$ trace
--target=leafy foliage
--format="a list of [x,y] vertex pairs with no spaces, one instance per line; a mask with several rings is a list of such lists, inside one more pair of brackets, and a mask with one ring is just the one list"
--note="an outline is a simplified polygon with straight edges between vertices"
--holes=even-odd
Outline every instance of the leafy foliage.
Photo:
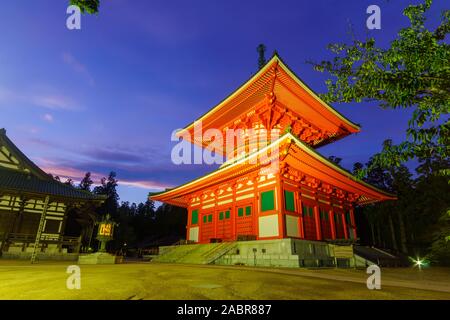
[[[325,82],[329,91],[321,96],[325,101],[339,103],[376,101],[384,108],[413,108],[413,113],[409,123],[406,140],[397,145],[386,143],[382,152],[372,159],[371,166],[367,170],[377,166],[398,166],[403,162],[416,157],[423,158],[437,156],[443,158],[450,156],[450,122],[448,116],[450,109],[450,46],[444,41],[450,30],[450,10],[444,11],[439,25],[434,31],[425,28],[426,14],[433,0],[425,0],[422,4],[409,6],[403,11],[410,21],[409,26],[400,30],[397,37],[388,48],[378,47],[372,37],[364,41],[355,40],[350,44],[333,44],[328,47],[335,55],[332,61],[324,61],[313,64],[316,70],[328,73],[333,77]],[[449,174],[444,169],[443,174]]]
[[110,214],[113,219],[117,216],[118,202],[120,198],[117,192],[118,181],[116,178],[116,173],[112,171],[109,175],[108,178],[104,177],[101,180],[100,185],[94,188],[93,193],[101,195],[105,195],[109,197],[107,199],[104,203],[99,209],[99,214],[103,215]]
[[84,13],[93,14],[97,14],[98,12],[99,4],[100,6],[99,0],[70,0],[70,4],[73,5],[75,5],[79,7],[81,12]]
[[93,183],[93,181],[91,178],[91,173],[89,172],[88,171],[85,175],[85,176],[81,181],[79,185],[79,189],[87,191],[91,191],[91,187]]
[[[97,208],[91,202],[80,207],[75,206],[70,208],[68,212],[68,221],[65,234],[73,236],[83,235],[83,248],[87,249],[88,245],[95,248],[95,230],[92,230],[93,223],[100,220],[102,216],[109,213],[114,221],[118,223],[115,232],[114,240],[108,244],[108,250],[117,251],[127,248],[136,248],[145,247],[145,242],[151,239],[157,239],[170,237],[170,239],[181,239],[185,238],[187,218],[187,214],[186,209],[180,208],[165,204],[162,205],[156,209],[153,201],[147,199],[145,202],[137,204],[135,203],[123,202],[119,205],[119,196],[117,190],[119,182],[116,178],[116,172],[110,172],[109,176],[101,179],[100,184],[91,191],[91,187],[93,183],[90,172],[87,172],[77,188],[98,194],[107,195],[108,197],[104,204]],[[66,183],[75,188],[72,179],[67,179]]]

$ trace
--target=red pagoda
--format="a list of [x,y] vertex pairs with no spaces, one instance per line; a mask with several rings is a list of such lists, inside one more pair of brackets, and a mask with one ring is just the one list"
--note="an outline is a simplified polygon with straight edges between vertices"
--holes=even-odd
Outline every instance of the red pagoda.
[[[187,240],[198,243],[244,240],[268,240],[288,238],[310,240],[356,240],[357,236],[354,214],[354,206],[394,199],[393,195],[378,189],[358,179],[317,152],[316,148],[360,131],[359,127],[347,119],[322,100],[289,69],[278,56],[274,55],[271,60],[246,82],[224,100],[193,123],[178,132],[178,136],[207,149],[214,143],[214,150],[228,159],[219,169],[195,180],[161,193],[151,195],[150,199],[188,208]],[[252,142],[240,143],[230,152],[226,147],[229,139],[238,139],[225,133],[230,129],[237,130],[246,137],[248,130],[269,132],[264,146]],[[213,141],[194,135],[194,126],[200,121],[202,133],[210,129],[219,129],[225,137],[221,141]],[[270,139],[275,131],[277,140]]]

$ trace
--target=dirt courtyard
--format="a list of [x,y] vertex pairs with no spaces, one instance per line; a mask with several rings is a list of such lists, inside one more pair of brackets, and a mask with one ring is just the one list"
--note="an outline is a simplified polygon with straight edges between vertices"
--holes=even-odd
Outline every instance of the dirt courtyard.
[[69,276],[66,269],[71,263],[43,262],[33,265],[26,261],[16,261],[0,260],[0,299],[134,299],[180,299],[185,300],[208,299],[334,299],[441,299],[450,300],[450,269],[442,268],[430,268],[422,270],[410,268],[381,270],[381,290],[369,290],[366,285],[366,280],[369,275],[364,270],[342,269],[325,269],[317,270],[280,268],[276,269],[230,266],[161,264],[153,263],[129,263],[114,265],[80,265],[80,289],[68,289],[66,284]]

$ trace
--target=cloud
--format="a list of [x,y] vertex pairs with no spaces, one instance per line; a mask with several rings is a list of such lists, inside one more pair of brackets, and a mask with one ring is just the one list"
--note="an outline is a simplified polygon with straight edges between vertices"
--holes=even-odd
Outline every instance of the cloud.
[[52,123],[50,122],[53,122],[54,119],[52,115],[48,113],[47,113],[43,115],[42,118],[44,121],[48,122]]
[[83,154],[88,156],[94,159],[103,159],[107,161],[119,162],[124,163],[136,163],[145,161],[146,157],[139,153],[122,150],[95,148],[97,149],[92,149],[85,152]]
[[46,108],[54,110],[75,110],[79,109],[75,102],[71,99],[65,96],[59,95],[44,95],[40,96],[35,96],[31,98],[32,103],[35,105]]
[[55,93],[56,90],[52,88],[39,89],[39,93],[35,93],[37,89],[29,91],[23,89],[23,88],[14,90],[1,86],[0,87],[0,106],[2,105],[6,107],[17,107],[17,104],[31,105],[53,110],[65,110],[69,111],[80,110],[81,108],[78,103],[68,96],[66,95]]
[[85,65],[81,63],[71,54],[67,52],[64,52],[62,56],[63,62],[70,66],[75,72],[83,76],[87,81],[90,86],[94,86],[95,84],[94,78],[92,76]]
[[158,183],[159,182],[145,181],[137,181],[125,180],[121,179],[119,182],[120,184],[128,186],[146,189],[150,189],[155,190],[164,189],[172,187],[167,185]]
[[[64,179],[70,178],[76,183],[80,182],[85,175],[86,171],[76,168],[59,165],[53,162],[42,158],[37,161],[40,165],[40,168],[46,172]],[[165,189],[171,187],[170,185],[158,183],[159,182],[128,179],[119,179],[119,185],[123,185],[133,187],[144,189]],[[91,178],[94,182],[97,186],[105,175],[97,172],[91,172]]]
[[[111,171],[116,171],[120,186],[139,188],[145,190],[163,190],[187,182],[215,169],[217,166],[197,165],[174,165],[170,159],[170,153],[163,150],[135,145],[119,146],[103,146],[68,144],[63,144],[36,137],[30,137],[28,141],[45,149],[41,154],[44,158],[35,158],[37,164],[45,171],[65,178],[69,177],[75,181],[80,181],[87,171],[92,173],[93,180],[97,183]],[[54,155],[51,159],[49,155]]]

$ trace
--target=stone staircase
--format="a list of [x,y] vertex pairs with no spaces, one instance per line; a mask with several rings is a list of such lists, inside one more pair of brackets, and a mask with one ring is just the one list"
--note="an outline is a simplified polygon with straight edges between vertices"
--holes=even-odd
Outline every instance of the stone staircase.
[[362,246],[354,246],[354,252],[358,263],[361,264],[368,265],[373,263],[383,267],[405,267],[409,266],[408,258],[398,255],[394,255],[388,252],[374,247]]
[[230,251],[236,246],[235,242],[223,242],[222,243],[194,244],[173,246],[169,249],[166,247],[163,253],[153,259],[154,262],[167,263],[179,263],[202,264],[211,264]]

